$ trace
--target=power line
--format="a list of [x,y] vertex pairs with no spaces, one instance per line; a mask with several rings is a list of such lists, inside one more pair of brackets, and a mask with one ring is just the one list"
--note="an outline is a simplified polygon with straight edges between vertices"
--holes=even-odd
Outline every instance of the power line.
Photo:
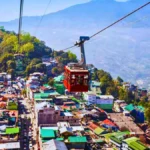
[[40,26],[42,21],[43,21],[45,14],[46,14],[49,7],[52,1],[53,0],[49,0],[49,1],[43,15],[42,16],[37,26],[36,27],[34,34],[35,33],[34,35],[36,35],[37,32]]
[[150,2],[149,2],[145,4],[135,10],[121,18],[110,25],[99,31],[91,36],[90,35],[90,39],[102,32],[106,30],[119,22],[130,16],[136,12],[150,4]]
[[67,51],[65,50],[71,49],[77,46],[75,45],[68,47],[64,49],[61,50],[63,51]]
[[[145,15],[147,16],[144,16],[139,19],[134,21],[126,22],[126,24],[123,24],[123,27],[129,27],[127,28],[132,27],[132,25],[134,25],[140,22],[150,18],[150,15]],[[95,41],[96,38],[91,39],[88,43],[90,43],[90,44],[94,41]],[[145,25],[146,25],[146,24],[145,23]]]
[[[149,2],[145,4],[135,10],[121,18],[108,26],[97,32],[91,36],[90,35],[90,39],[94,37],[104,31],[118,23],[123,20],[135,13],[145,7],[150,4],[150,2]],[[77,46],[75,45],[71,46],[67,48],[64,48],[63,51],[74,48],[75,47]]]
[[21,0],[20,3],[20,7],[19,18],[19,22],[18,35],[18,41],[19,47],[21,43],[20,39],[22,26],[22,22],[23,10],[24,0]]

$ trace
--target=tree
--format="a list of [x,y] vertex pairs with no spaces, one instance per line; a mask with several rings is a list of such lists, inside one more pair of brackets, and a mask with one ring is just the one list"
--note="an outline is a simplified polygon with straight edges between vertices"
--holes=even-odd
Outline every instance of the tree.
[[53,75],[57,75],[58,74],[58,70],[57,67],[54,67],[51,72],[52,72]]
[[120,84],[124,82],[122,78],[118,76],[117,79],[117,80]]
[[150,125],[150,103],[148,103],[145,109],[145,113],[144,111],[145,114],[145,117],[149,125]]
[[104,95],[106,93],[106,89],[109,87],[112,82],[112,80],[111,76],[107,75],[109,74],[104,74],[101,78],[100,80],[101,84],[101,90]]
[[7,68],[10,69],[15,69],[16,68],[16,64],[15,61],[11,60],[10,60],[8,61],[7,62]]
[[40,63],[35,66],[36,68],[35,72],[36,71],[37,72],[41,72],[46,73],[47,69],[46,70],[46,65],[41,63]]
[[6,73],[7,69],[7,62],[10,60],[14,60],[14,58],[12,54],[6,53],[2,55],[1,54],[0,61],[0,69],[1,71],[5,71]]
[[54,79],[52,78],[50,78],[48,82],[49,85],[53,87],[54,85]]
[[14,69],[10,69],[6,71],[8,72],[6,73],[10,74],[12,79],[16,78],[15,77],[15,70]]
[[142,96],[140,99],[140,101],[147,102],[148,101],[148,97],[146,96]]
[[25,72],[27,76],[30,76],[28,75],[32,73],[35,72],[36,68],[35,70],[35,66],[31,66],[29,64],[26,68]]
[[74,54],[70,51],[68,51],[68,57],[71,62],[77,62],[77,58],[75,54]]
[[30,34],[31,33],[28,33],[24,32],[23,34],[22,32],[21,39],[21,44],[23,44],[31,42],[32,38]]
[[107,87],[106,92],[107,95],[112,95],[116,98],[118,98],[119,94],[118,88],[115,86],[109,86],[111,87]]
[[22,95],[25,96],[26,96],[26,89],[23,89],[21,92]]
[[24,44],[21,48],[20,51],[22,53],[26,54],[27,52],[27,54],[34,51],[34,45],[33,44],[29,42],[29,43]]
[[128,94],[127,90],[126,90],[122,88],[120,88],[119,91],[119,99],[122,100],[128,100]]
[[1,43],[0,46],[3,50],[3,52],[15,53],[18,49],[17,50],[18,46],[18,43],[17,36],[13,34],[5,34]]
[[42,60],[38,58],[33,58],[31,62],[30,63],[31,66],[36,65],[43,62],[42,61]]

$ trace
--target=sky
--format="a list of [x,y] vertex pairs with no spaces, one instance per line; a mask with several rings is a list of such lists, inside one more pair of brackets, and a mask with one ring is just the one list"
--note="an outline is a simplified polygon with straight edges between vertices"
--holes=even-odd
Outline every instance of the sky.
[[[1,0],[0,17],[0,21],[9,21],[18,18],[19,14],[19,10],[20,0]],[[24,0],[24,16],[40,16],[44,14],[45,9],[46,9],[48,4],[50,0]],[[74,5],[88,2],[91,0],[51,0],[51,2],[48,8],[46,13],[49,13],[58,11]],[[129,0],[127,0],[114,0],[120,2],[125,2]]]
[[[0,21],[9,21],[18,18],[19,14],[19,10],[20,0],[1,0],[0,6],[1,4],[0,13]],[[24,0],[24,16],[39,16],[43,15],[44,12],[50,0]],[[82,3],[88,2],[91,0],[51,0],[51,2],[47,10],[47,13],[54,12],[58,11],[71,6],[74,5]]]

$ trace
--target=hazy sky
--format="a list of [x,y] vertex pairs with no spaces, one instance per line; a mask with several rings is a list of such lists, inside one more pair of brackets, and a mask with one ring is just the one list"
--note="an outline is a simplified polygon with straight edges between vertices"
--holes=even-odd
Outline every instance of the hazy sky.
[[[9,21],[18,18],[19,14],[19,10],[20,0],[0,0],[0,6],[1,4],[0,13],[0,21]],[[30,16],[43,15],[44,12],[50,0],[24,0],[24,16]],[[54,12],[61,10],[70,6],[74,5],[91,1],[92,0],[51,0],[51,3],[49,7],[48,8],[47,13]],[[120,2],[125,2],[129,0],[127,0],[114,0]]]
[[[7,21],[12,20],[18,18],[19,12],[19,8],[20,0],[0,0],[0,6],[1,4],[0,13],[0,21]],[[50,0],[28,0],[24,0],[24,15],[26,16],[30,16],[43,15],[44,12]],[[48,9],[47,13],[54,12],[65,8],[76,4],[83,3],[90,1],[91,0],[51,0],[52,1]]]

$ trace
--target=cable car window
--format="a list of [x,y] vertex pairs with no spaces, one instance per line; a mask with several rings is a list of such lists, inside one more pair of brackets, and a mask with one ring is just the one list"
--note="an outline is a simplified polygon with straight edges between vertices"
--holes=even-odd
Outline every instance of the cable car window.
[[83,76],[78,75],[76,78],[76,84],[79,85],[83,85]]
[[88,79],[88,75],[86,75],[85,74],[84,79]]
[[84,80],[84,85],[88,85],[88,84],[87,80]]
[[71,80],[71,85],[75,85],[75,80]]
[[74,79],[75,79],[75,75],[72,75],[71,78]]

